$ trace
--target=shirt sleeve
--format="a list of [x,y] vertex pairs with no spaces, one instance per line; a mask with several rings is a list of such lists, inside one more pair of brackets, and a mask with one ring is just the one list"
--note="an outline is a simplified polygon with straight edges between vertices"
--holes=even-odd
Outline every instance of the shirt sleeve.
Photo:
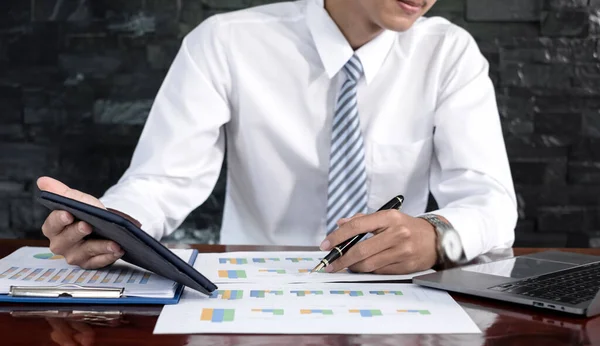
[[182,223],[186,216],[206,200],[216,184],[224,158],[225,138],[223,127],[230,119],[230,109],[228,99],[230,77],[224,48],[221,44],[223,33],[219,29],[216,15],[205,21],[186,36],[158,92],[133,155],[130,165],[118,182],[106,191],[100,199],[105,206],[125,213],[138,220],[145,231],[157,239],[169,234]]
[[514,231],[518,216],[516,198],[496,101],[494,87],[489,76],[489,64],[480,51],[474,39],[463,29],[457,27],[446,36],[446,58],[440,82],[441,84],[435,117],[434,152],[430,177],[430,189],[438,204],[439,210],[430,212],[445,217],[458,232],[462,242],[464,254],[468,260],[496,248],[511,247],[514,242]]

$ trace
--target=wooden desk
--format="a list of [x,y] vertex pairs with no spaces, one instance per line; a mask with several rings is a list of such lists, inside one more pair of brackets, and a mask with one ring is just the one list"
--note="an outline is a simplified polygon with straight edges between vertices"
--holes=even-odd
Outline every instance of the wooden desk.
[[[479,335],[393,335],[389,336],[335,335],[292,336],[286,335],[152,335],[153,329],[161,308],[156,306],[113,307],[71,306],[37,306],[49,312],[23,310],[31,305],[0,304],[0,345],[109,345],[113,346],[158,345],[319,345],[486,345],[579,345],[600,344],[600,318],[589,319],[572,317],[548,311],[499,303],[453,294],[453,296],[473,319],[483,332]],[[227,251],[299,249],[278,247],[234,247],[198,245],[193,247],[202,252],[218,252]],[[0,256],[4,257],[21,246],[47,246],[46,242],[34,241],[0,240]],[[600,255],[600,249],[563,249],[565,250]],[[514,249],[515,255],[541,251],[544,249]],[[511,254],[505,252],[490,255],[494,257],[505,257]],[[93,309],[101,309],[95,312],[78,312]]]

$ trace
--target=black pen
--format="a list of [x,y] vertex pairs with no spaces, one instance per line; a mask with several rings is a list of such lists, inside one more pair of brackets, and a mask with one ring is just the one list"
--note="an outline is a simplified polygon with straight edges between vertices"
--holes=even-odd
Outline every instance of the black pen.
[[[311,270],[310,274],[311,273],[318,271],[329,265],[340,257],[344,254],[352,247],[360,241],[367,233],[362,233],[348,239],[334,247],[327,256],[325,256],[315,268]],[[404,199],[403,195],[398,195],[392,199],[377,211],[395,209],[399,210],[402,206]]]

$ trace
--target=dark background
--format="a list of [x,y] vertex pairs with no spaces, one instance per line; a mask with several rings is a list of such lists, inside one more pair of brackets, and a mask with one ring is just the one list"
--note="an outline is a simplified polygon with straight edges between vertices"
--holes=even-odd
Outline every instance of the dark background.
[[[78,189],[100,196],[125,170],[155,95],[184,35],[206,18],[217,13],[275,1],[257,0],[1,0],[0,5],[0,238],[40,238],[39,228],[48,212],[34,203],[35,179],[41,175],[51,175]],[[496,87],[499,107],[519,203],[520,218],[516,232],[516,246],[559,246],[600,247],[600,67],[599,46],[600,0],[439,0],[428,15],[440,15],[465,28],[474,36],[491,65],[490,74]],[[224,188],[222,177],[211,198],[189,216],[183,226],[168,239],[176,241],[210,243],[217,242]]]

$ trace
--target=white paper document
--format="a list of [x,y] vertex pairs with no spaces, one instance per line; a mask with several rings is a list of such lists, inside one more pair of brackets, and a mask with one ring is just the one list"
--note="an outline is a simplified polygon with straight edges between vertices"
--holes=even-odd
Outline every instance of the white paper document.
[[[124,287],[124,295],[153,298],[166,298],[175,296],[176,282],[145,270],[139,267],[121,260],[116,261],[113,265],[97,270],[86,270],[67,263],[63,256],[53,254],[47,247],[23,247],[0,260],[0,294],[8,294],[11,286],[45,286],[76,285],[88,287]],[[184,249],[172,249],[172,251],[188,263],[194,250]]]
[[198,254],[194,267],[201,273],[216,284],[225,283],[298,283],[321,282],[345,282],[350,281],[354,282],[400,280],[409,280],[416,276],[432,272],[432,270],[414,273],[409,275],[382,275],[376,274],[354,273],[347,270],[335,273],[318,272],[308,274],[328,252],[314,251],[305,251],[303,252],[242,252],[210,253]]
[[452,298],[448,293],[411,284],[351,283],[313,283],[278,285],[236,284],[222,285],[209,299],[186,287],[179,304],[164,306],[154,330],[155,334],[226,333],[245,334],[413,334],[480,333],[479,329],[469,316]]

